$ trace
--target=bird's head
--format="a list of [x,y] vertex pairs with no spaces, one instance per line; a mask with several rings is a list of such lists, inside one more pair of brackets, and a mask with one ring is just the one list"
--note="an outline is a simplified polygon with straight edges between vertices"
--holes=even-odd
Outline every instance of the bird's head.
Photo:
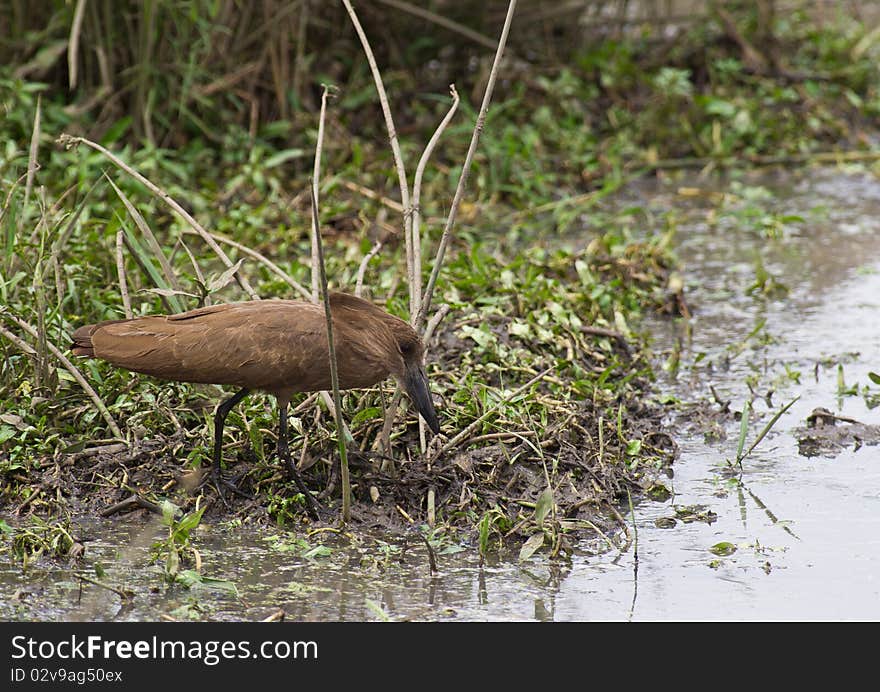
[[416,332],[407,326],[408,330],[398,330],[396,335],[399,349],[403,359],[404,368],[402,374],[397,376],[401,385],[433,433],[437,435],[440,431],[440,425],[435,410],[427,376],[423,366],[424,350],[423,345]]
[[[433,433],[440,433],[440,425],[434,406],[427,377],[424,368],[424,346],[420,337],[410,324],[398,317],[361,298],[343,293],[332,293],[330,298],[335,324],[337,315],[348,314],[348,319],[340,320],[340,325],[350,329],[353,324],[362,325],[365,335],[360,341],[375,349],[387,369],[407,394]],[[383,325],[386,329],[381,329],[378,325]]]

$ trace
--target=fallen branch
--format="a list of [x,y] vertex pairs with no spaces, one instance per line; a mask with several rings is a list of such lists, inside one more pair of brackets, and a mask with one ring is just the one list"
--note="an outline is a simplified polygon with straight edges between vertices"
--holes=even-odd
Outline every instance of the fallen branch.
[[75,576],[82,581],[110,591],[116,594],[124,601],[131,601],[134,597],[134,591],[128,590],[120,589],[98,581],[84,575],[84,574],[79,573]]
[[158,505],[147,500],[138,495],[134,494],[129,497],[102,510],[99,515],[105,518],[121,512],[125,512],[140,508],[146,509],[160,516],[162,515],[162,510]]

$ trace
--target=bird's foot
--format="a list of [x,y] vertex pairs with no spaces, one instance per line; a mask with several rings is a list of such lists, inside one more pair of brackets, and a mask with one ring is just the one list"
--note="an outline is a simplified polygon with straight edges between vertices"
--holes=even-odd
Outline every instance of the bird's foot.
[[299,491],[304,497],[306,501],[306,508],[309,515],[313,520],[320,520],[329,518],[330,512],[319,503],[308,489],[302,484],[301,479],[297,479],[300,481],[297,483]]
[[280,437],[277,453],[278,458],[283,462],[286,469],[288,477],[294,481],[300,493],[305,497],[308,513],[312,519],[317,520],[322,519],[322,508],[315,498],[304,483],[294,461],[291,456],[284,437]]
[[227,509],[232,509],[226,494],[227,490],[238,496],[249,500],[253,500],[254,496],[240,489],[237,485],[235,481],[224,477],[222,473],[215,466],[210,473],[206,477],[206,481],[210,480],[211,484],[216,490],[220,500]]

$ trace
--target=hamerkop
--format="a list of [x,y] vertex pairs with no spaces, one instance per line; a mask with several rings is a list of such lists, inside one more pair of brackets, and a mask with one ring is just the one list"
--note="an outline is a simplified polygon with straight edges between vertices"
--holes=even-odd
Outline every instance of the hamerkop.
[[[288,449],[287,409],[293,393],[331,389],[326,319],[323,306],[302,301],[268,300],[215,305],[172,315],[160,315],[107,321],[78,328],[73,335],[72,352],[76,355],[99,358],[126,369],[168,380],[236,386],[241,389],[218,406],[214,420],[214,438],[212,478],[222,499],[221,453],[224,422],[230,410],[254,389],[272,394],[278,399],[279,417],[278,454],[314,510],[315,502],[301,480]],[[423,343],[411,325],[361,298],[342,293],[332,293],[330,299],[340,389],[369,387],[392,375],[404,389],[432,431],[438,434],[439,426],[423,365]]]

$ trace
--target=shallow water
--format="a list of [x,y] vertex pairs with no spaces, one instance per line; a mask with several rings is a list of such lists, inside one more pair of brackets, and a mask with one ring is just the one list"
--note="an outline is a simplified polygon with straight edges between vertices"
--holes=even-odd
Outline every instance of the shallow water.
[[[90,565],[98,560],[106,569],[105,583],[135,590],[136,598],[124,607],[116,593],[71,581],[70,571],[0,564],[0,619],[85,620],[184,618],[257,620],[283,608],[289,619],[320,620],[410,619],[419,620],[682,620],[879,619],[880,607],[880,446],[844,450],[833,458],[799,456],[792,432],[817,405],[871,424],[880,424],[880,409],[869,410],[861,396],[838,397],[838,362],[843,362],[845,383],[867,384],[869,370],[880,370],[880,240],[875,221],[880,215],[880,183],[872,176],[815,170],[800,179],[762,177],[740,181],[774,191],[773,207],[806,216],[779,241],[765,239],[729,215],[712,224],[705,198],[676,194],[682,183],[645,182],[631,188],[615,203],[643,205],[657,213],[676,207],[682,215],[677,241],[688,284],[687,296],[694,314],[688,339],[679,325],[651,320],[658,360],[681,342],[681,368],[658,381],[658,392],[701,399],[706,410],[718,409],[708,390],[708,384],[737,412],[749,394],[747,377],[761,396],[773,388],[772,408],[758,398],[748,444],[780,405],[801,397],[745,461],[740,485],[722,473],[736,453],[739,423],[731,420],[723,426],[724,440],[706,442],[702,430],[685,424],[678,438],[682,452],[667,483],[675,494],[667,503],[644,501],[636,505],[637,551],[601,552],[585,542],[571,562],[557,565],[536,557],[523,565],[505,561],[479,568],[470,551],[439,557],[440,573],[431,578],[424,548],[414,539],[403,554],[382,559],[374,549],[363,551],[346,538],[325,537],[335,548],[330,558],[304,557],[270,548],[269,535],[202,525],[197,536],[205,575],[233,581],[239,594],[203,589],[164,588],[149,549],[166,531],[158,524],[132,526],[116,520],[81,525]],[[791,291],[782,299],[748,297],[758,253],[767,271]],[[712,524],[679,522],[671,529],[656,528],[655,519],[673,516],[675,507],[705,505],[718,516]],[[729,182],[691,182],[687,186],[744,192]],[[721,541],[738,546],[732,555],[717,557],[708,549]],[[766,339],[746,338],[764,318]],[[799,382],[784,374],[799,371]]]

